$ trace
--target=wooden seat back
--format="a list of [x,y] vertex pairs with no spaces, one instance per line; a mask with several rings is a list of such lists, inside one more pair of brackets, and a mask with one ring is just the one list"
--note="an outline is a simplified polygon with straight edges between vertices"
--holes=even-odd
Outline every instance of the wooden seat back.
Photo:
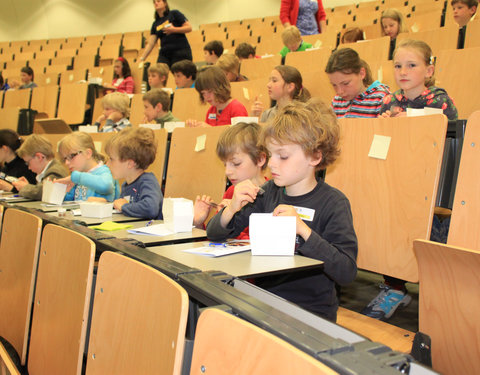
[[[183,197],[194,201],[197,195],[207,194],[216,202],[220,202],[225,190],[226,182],[225,172],[223,162],[216,156],[216,147],[220,134],[228,128],[222,126],[217,127],[201,128],[175,128],[172,134],[166,181],[165,193],[165,197]],[[203,150],[195,151],[196,146],[200,144],[203,136],[206,136],[205,147]]]
[[0,299],[3,303],[0,303],[0,335],[10,343],[19,355],[22,365],[25,365],[28,342],[29,329],[39,250],[42,221],[39,217],[23,211],[11,208],[7,210],[4,216],[0,246]]
[[88,85],[87,83],[77,83],[73,84],[65,84],[61,86],[58,107],[57,117],[62,118],[68,125],[83,123],[85,116],[86,105]]
[[116,253],[104,252],[100,258],[98,270],[90,336],[87,368],[86,375],[113,373],[138,374],[180,374],[181,370],[188,309],[188,296],[185,290],[178,284],[160,272],[140,262]]
[[233,315],[215,308],[210,308],[203,311],[197,323],[196,332],[190,375],[215,374],[235,374],[239,375],[262,374],[337,374],[337,372],[278,337],[248,322]]
[[43,230],[39,261],[29,351],[28,368],[29,374],[81,374],[91,292],[95,250],[94,242],[82,235],[69,229],[49,224]]
[[[444,115],[379,119],[341,119],[341,154],[334,164],[327,169],[326,182],[342,191],[350,201],[359,248],[357,262],[360,268],[414,282],[418,281],[418,270],[412,247],[414,238],[429,238],[443,153],[443,147],[446,134],[447,120]],[[368,157],[374,136],[390,137],[390,143],[386,160]]]
[[209,107],[208,104],[203,104],[200,102],[199,95],[195,88],[185,88],[174,91],[174,94],[172,110],[173,115],[183,121],[190,119],[194,119],[200,121],[205,121],[207,111]]

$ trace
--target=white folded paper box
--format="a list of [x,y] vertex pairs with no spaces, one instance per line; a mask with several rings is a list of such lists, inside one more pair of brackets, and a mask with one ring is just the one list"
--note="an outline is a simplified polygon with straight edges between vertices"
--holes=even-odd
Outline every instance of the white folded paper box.
[[256,255],[293,256],[295,248],[296,228],[296,218],[293,216],[274,216],[270,214],[255,213],[250,215],[249,222],[249,232],[252,255]]
[[113,210],[113,202],[108,203],[92,202],[81,202],[80,205],[81,215],[85,217],[100,218],[111,217]]
[[67,185],[60,183],[55,183],[50,180],[46,180],[43,182],[42,193],[42,201],[53,204],[59,205],[63,202],[66,192]]
[[193,201],[183,198],[164,198],[162,211],[164,223],[168,229],[176,233],[179,232],[188,232],[192,231],[193,221]]

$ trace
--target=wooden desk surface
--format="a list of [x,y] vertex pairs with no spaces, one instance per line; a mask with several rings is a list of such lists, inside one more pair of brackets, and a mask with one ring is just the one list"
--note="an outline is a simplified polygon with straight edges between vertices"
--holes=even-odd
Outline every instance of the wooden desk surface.
[[320,272],[323,268],[323,262],[310,258],[298,255],[292,256],[252,256],[250,251],[219,257],[210,257],[184,252],[182,250],[205,246],[209,242],[197,242],[163,246],[148,247],[147,250],[163,256],[193,268],[197,268],[203,271],[216,270],[222,271],[233,276],[242,277],[242,278],[264,276],[280,273],[292,272],[316,269]]
[[[19,206],[32,209],[36,209],[47,213],[50,212],[55,212],[55,214],[60,206],[54,206],[44,202],[40,201],[24,201],[22,202],[10,202]],[[61,206],[68,210],[74,209],[78,209],[79,208],[79,204],[75,204],[67,202],[66,206]]]
[[[119,238],[130,238],[142,242],[148,247],[155,246],[159,246],[189,242],[197,240],[206,240],[206,231],[196,228],[195,228],[190,232],[186,232],[178,233],[166,236],[160,236],[136,234],[129,233],[128,230],[122,230],[107,232],[104,233]],[[131,229],[144,227],[149,221],[145,220],[133,222],[128,223],[134,226]],[[152,224],[160,224],[164,222],[160,220],[156,220]],[[113,221],[118,221],[114,219]]]

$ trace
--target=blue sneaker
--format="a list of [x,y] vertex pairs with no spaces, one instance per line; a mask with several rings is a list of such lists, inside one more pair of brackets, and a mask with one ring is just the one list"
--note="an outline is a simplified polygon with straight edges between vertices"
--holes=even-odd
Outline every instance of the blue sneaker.
[[379,320],[386,320],[390,318],[399,306],[406,307],[410,303],[412,298],[405,291],[392,289],[388,286],[381,284],[380,287],[382,289],[380,293],[361,311],[362,314]]

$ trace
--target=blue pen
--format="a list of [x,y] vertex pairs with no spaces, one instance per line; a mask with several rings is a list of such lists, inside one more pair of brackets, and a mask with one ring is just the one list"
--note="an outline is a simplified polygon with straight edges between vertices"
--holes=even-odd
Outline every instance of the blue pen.
[[214,242],[210,242],[209,245],[209,247],[226,247],[226,243],[223,243],[219,242],[221,243]]
[[146,225],[147,227],[152,225],[154,222],[153,218],[152,220],[148,221]]

